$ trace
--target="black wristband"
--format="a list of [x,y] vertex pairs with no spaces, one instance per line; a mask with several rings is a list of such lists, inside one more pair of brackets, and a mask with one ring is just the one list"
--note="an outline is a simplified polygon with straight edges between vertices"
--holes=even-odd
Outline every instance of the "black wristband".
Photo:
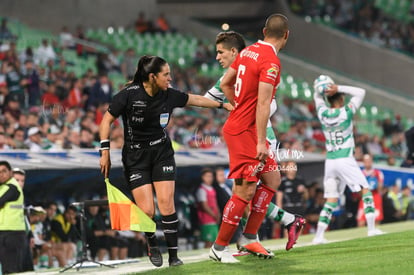
[[99,143],[101,144],[101,149],[109,149],[110,147],[110,141],[108,140],[103,140]]
[[220,102],[220,105],[216,108],[221,109],[223,108],[223,102]]

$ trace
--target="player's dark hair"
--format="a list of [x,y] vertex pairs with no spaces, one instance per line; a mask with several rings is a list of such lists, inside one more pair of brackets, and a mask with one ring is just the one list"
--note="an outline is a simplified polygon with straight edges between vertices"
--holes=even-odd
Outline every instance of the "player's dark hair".
[[341,93],[338,92],[331,96],[328,96],[327,99],[330,105],[333,106],[334,104],[335,103],[340,101],[344,95],[345,94]]
[[244,39],[241,34],[238,33],[233,31],[229,31],[227,32],[220,32],[216,37],[216,46],[217,44],[221,44],[227,49],[236,48],[239,52],[245,48],[246,47]]
[[288,20],[286,16],[282,14],[271,14],[267,19],[265,25],[266,32],[266,36],[278,38],[282,38],[288,30]]
[[10,163],[7,161],[0,161],[0,166],[6,166],[6,167],[10,172],[12,169]]
[[162,58],[157,56],[150,56],[144,55],[146,56],[142,56],[138,62],[137,69],[133,79],[133,83],[139,84],[142,88],[144,82],[149,81],[149,74],[151,73],[156,74],[162,71],[161,67],[168,63]]

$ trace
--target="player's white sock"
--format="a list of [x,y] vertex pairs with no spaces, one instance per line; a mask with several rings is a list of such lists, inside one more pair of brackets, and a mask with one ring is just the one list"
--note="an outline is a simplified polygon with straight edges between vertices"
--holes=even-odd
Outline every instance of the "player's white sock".
[[332,216],[332,211],[337,207],[337,203],[332,203],[326,202],[320,214],[315,238],[319,239],[323,239],[325,230],[326,230],[331,220]]
[[318,222],[317,227],[317,229],[315,235],[315,239],[322,240],[324,239],[324,233],[326,230],[328,226],[329,225],[323,222]]
[[363,203],[364,207],[364,211],[366,219],[368,231],[376,230],[375,229],[375,209],[374,204],[373,197],[371,192],[368,192],[362,196]]

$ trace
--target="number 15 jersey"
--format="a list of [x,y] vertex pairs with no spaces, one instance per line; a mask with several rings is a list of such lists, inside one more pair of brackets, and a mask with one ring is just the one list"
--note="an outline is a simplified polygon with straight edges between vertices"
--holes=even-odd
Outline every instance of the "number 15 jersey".
[[[259,82],[266,82],[274,86],[272,98],[275,96],[277,86],[280,80],[280,61],[277,55],[276,49],[269,43],[259,40],[259,41],[241,51],[231,66],[231,67],[237,71],[237,75],[235,85],[235,108],[230,114],[224,126],[223,130],[229,134],[234,135],[239,134],[248,129],[252,130],[256,133],[256,107],[258,96],[258,92]],[[271,101],[268,102],[270,106]]]

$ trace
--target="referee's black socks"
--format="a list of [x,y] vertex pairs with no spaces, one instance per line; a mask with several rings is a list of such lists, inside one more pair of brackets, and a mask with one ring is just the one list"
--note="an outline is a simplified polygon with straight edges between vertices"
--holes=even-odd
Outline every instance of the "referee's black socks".
[[155,233],[151,232],[145,232],[146,237],[149,247],[157,247],[158,245],[157,239]]
[[166,216],[162,216],[162,226],[166,242],[168,248],[169,258],[172,259],[177,258],[178,242],[177,230],[178,228],[178,218],[176,213],[174,213]]

